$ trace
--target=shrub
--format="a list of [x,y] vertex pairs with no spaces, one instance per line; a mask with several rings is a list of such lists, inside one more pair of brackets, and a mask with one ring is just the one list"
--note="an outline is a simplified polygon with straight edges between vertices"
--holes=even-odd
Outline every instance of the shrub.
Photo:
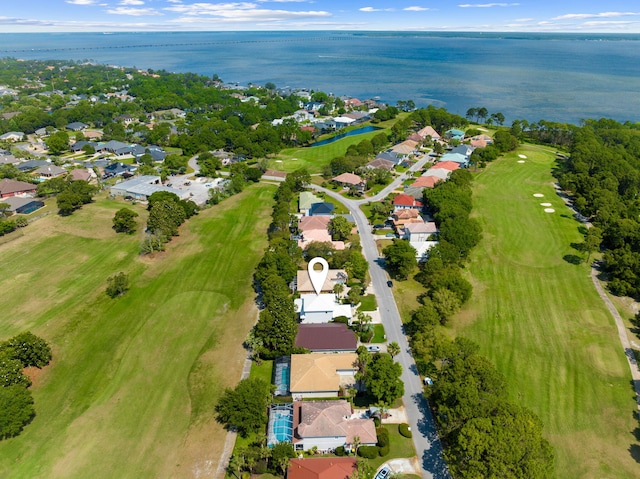
[[122,272],[108,278],[108,285],[106,291],[107,295],[112,298],[124,295],[128,291],[129,287],[129,282],[128,275]]
[[380,447],[384,447],[389,445],[389,434],[387,429],[380,427],[376,429],[377,438],[378,438],[377,446]]
[[340,457],[345,456],[346,452],[344,446],[337,446],[335,450],[335,455]]
[[408,424],[404,423],[402,423],[398,425],[398,430],[401,435],[407,438],[412,438],[412,433],[410,429]]
[[374,417],[374,424],[376,428],[376,429],[380,427],[381,423],[381,420],[378,416]]
[[379,447],[378,448],[378,453],[380,457],[384,457],[388,455],[390,451],[390,445],[385,445],[387,446]]
[[348,325],[349,323],[349,318],[345,316],[338,316],[333,319],[333,322],[338,323],[342,323]]
[[362,446],[358,448],[358,456],[368,459],[373,459],[377,457],[378,457],[379,452],[377,446]]

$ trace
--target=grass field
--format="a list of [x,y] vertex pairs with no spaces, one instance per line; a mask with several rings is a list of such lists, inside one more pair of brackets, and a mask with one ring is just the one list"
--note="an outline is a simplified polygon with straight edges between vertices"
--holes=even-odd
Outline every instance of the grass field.
[[[0,339],[28,329],[52,343],[54,362],[35,378],[33,389],[37,416],[19,437],[0,442],[0,478],[87,478],[191,477],[210,474],[216,468],[225,437],[222,427],[214,421],[213,408],[222,389],[238,382],[245,354],[240,345],[256,316],[251,276],[265,246],[273,186],[258,185],[189,220],[165,252],[152,259],[137,256],[141,233],[131,236],[116,235],[111,228],[111,218],[124,203],[103,198],[66,218],[50,215],[24,229],[24,235],[0,247],[0,286],[4,292]],[[107,276],[122,270],[130,275],[131,290],[123,297],[111,301],[104,293]],[[139,225],[145,224],[145,211],[137,205]]]
[[[613,321],[592,285],[587,266],[571,264],[563,257],[578,254],[569,244],[581,241],[577,223],[554,191],[551,170],[555,156],[537,147],[527,146],[516,152],[528,156],[523,164],[515,153],[491,164],[477,177],[474,188],[474,214],[482,222],[484,239],[472,254],[469,279],[474,282],[474,295],[470,302],[451,324],[452,330],[479,343],[482,350],[507,377],[511,398],[534,410],[543,421],[546,436],[554,446],[557,454],[556,474],[558,478],[639,478],[640,464],[631,454],[638,439],[632,434],[638,425],[633,415],[635,407],[629,372]],[[556,213],[544,213],[541,202],[550,202]],[[533,193],[545,194],[543,198],[534,198]]]

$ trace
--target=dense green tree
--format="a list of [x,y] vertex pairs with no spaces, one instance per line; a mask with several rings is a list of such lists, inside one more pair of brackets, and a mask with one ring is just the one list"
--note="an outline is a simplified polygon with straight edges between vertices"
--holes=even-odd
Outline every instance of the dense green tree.
[[330,261],[333,256],[335,252],[335,248],[331,242],[325,242],[313,241],[307,245],[304,251],[305,256],[308,260],[317,257],[321,257],[328,261]]
[[266,427],[267,419],[267,408],[270,395],[269,386],[262,379],[256,378],[248,378],[240,381],[234,389],[227,388],[220,398],[215,408],[219,421],[229,428],[234,427],[242,437],[246,437],[248,434],[256,432],[262,428]]
[[51,134],[45,139],[45,143],[50,153],[56,155],[68,149],[69,147],[69,136],[67,132],[63,131],[58,131]]
[[296,454],[293,445],[289,442],[278,442],[272,449],[271,460],[281,474],[285,473],[288,467],[290,459],[296,458]]
[[15,384],[7,387],[0,387],[0,438],[4,439],[18,435],[23,429],[26,424],[35,416],[35,411],[33,405],[33,399],[30,392],[23,386]]
[[328,225],[328,229],[334,240],[345,241],[350,237],[353,224],[351,223],[343,216],[336,215],[329,221]]
[[416,251],[407,240],[394,239],[391,245],[386,246],[382,251],[388,269],[393,276],[398,279],[406,279],[415,270],[417,265]]
[[116,232],[121,233],[125,233],[130,234],[134,233],[137,225],[135,218],[139,216],[137,213],[130,209],[125,207],[126,208],[122,208],[115,213],[113,220],[113,228]]
[[34,366],[40,368],[47,365],[50,361],[52,357],[51,349],[45,340],[28,331],[19,334],[0,344],[0,354],[4,354],[12,359],[16,359],[20,361],[24,367]]
[[178,228],[186,219],[186,215],[183,208],[177,203],[173,201],[162,200],[154,203],[150,210],[146,228],[150,231],[163,234],[164,236],[169,237],[178,235]]
[[0,388],[15,385],[19,385],[26,388],[31,385],[30,379],[22,373],[24,366],[20,360],[11,358],[6,352],[0,351]]
[[366,372],[364,376],[364,381],[368,392],[375,397],[377,401],[390,405],[404,394],[404,385],[400,377],[402,373],[402,366],[394,361],[390,354],[383,353],[377,353],[371,356],[371,360],[367,366]]
[[129,276],[122,272],[109,277],[107,281],[107,285],[106,292],[109,297],[113,298],[117,297],[122,296],[128,291],[129,287]]

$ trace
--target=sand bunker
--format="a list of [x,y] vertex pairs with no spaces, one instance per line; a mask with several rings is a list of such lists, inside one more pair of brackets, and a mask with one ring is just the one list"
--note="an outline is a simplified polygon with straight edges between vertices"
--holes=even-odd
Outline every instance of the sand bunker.
[[540,203],[541,206],[548,207],[552,206],[552,203],[544,202],[545,203]]
[[544,195],[540,193],[536,193],[532,195],[535,197],[538,198],[544,197]]
[[276,163],[281,163],[284,161],[280,160],[275,160]]
[[521,163],[525,163],[525,161],[523,160],[519,160],[516,162]]
[[519,154],[518,157],[521,158],[526,159],[527,157],[527,156],[523,154]]
[[546,208],[545,207],[544,212],[549,213],[553,213],[556,211],[552,208]]

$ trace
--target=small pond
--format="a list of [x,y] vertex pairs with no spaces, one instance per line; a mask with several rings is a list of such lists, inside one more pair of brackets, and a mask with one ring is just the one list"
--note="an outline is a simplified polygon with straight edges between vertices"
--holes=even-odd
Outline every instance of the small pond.
[[319,141],[309,146],[313,147],[327,145],[346,137],[370,132],[383,129],[382,128],[369,125],[346,132],[324,140]]

